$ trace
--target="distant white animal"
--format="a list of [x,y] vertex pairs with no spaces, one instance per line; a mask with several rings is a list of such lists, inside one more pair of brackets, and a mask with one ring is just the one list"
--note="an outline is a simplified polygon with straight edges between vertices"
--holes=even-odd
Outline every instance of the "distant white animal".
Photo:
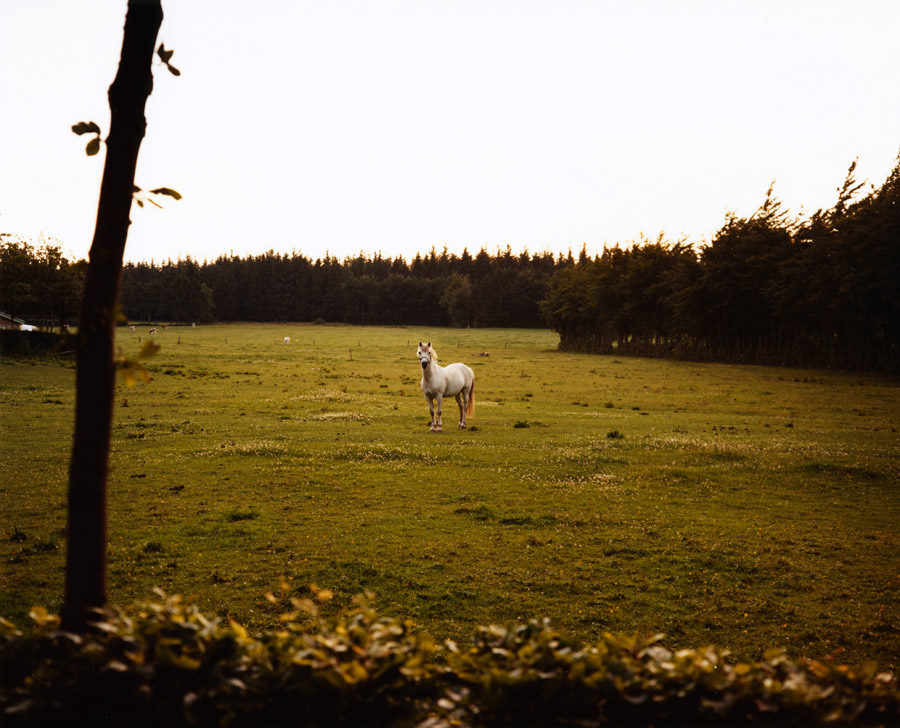
[[134,325],[130,325],[132,326],[129,326],[129,330],[133,332],[134,330],[135,332],[136,328]]
[[284,337],[284,342],[285,344],[289,344],[290,342],[290,337],[286,337],[288,336]]
[[152,328],[148,331],[150,335],[158,333],[156,328]]
[[[417,356],[423,371],[421,387],[427,403],[431,417],[431,432],[442,433],[442,404],[444,396],[455,396],[460,412],[459,429],[465,429],[467,415],[471,417],[474,411],[474,371],[463,363],[454,363],[442,368],[437,362],[437,355],[429,342],[425,344],[419,342]],[[435,414],[435,399],[438,406]]]

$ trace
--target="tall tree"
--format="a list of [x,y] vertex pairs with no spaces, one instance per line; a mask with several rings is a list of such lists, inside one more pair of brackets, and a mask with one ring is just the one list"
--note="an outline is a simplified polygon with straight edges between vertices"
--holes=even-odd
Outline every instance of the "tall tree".
[[[63,629],[78,631],[85,629],[93,609],[106,605],[107,521],[107,481],[114,394],[114,329],[123,257],[129,227],[137,159],[146,128],[145,105],[153,85],[151,64],[163,15],[160,0],[129,0],[118,72],[109,90],[111,121],[94,235],[92,242],[78,327],[75,425],[69,477],[66,570],[64,600],[61,612]],[[96,152],[89,143],[88,153]]]
[[472,284],[468,275],[461,275],[457,273],[452,273],[441,298],[441,305],[447,310],[453,326],[463,326],[467,328],[477,326],[477,302]]

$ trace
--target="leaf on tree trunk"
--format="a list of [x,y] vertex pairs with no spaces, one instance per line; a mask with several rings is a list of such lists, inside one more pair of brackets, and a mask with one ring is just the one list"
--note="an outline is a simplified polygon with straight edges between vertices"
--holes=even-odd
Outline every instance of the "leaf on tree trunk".
[[176,191],[170,188],[157,188],[150,191],[154,194],[166,195],[172,197],[176,200],[180,200],[182,197],[182,195]]
[[162,62],[163,62],[171,73],[176,76],[180,76],[181,71],[170,64],[170,60],[174,52],[174,51],[165,49],[162,42],[157,50],[157,54]]
[[98,135],[102,132],[99,127],[95,122],[79,122],[71,127],[73,132],[78,135],[82,135],[88,133],[94,133]]
[[161,346],[149,338],[142,346],[138,354],[137,359],[143,359],[148,358],[154,355],[160,350]]

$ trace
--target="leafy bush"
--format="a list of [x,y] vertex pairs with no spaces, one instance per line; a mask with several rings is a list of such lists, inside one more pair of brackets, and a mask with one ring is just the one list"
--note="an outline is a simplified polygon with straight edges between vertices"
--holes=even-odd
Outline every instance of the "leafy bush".
[[381,618],[361,598],[356,609],[329,623],[316,617],[313,628],[300,626],[302,614],[317,611],[310,600],[294,600],[295,610],[283,616],[283,628],[252,637],[239,623],[206,616],[177,597],[164,597],[162,601],[143,604],[134,619],[115,609],[99,613],[93,633],[84,636],[60,631],[58,618],[37,607],[31,612],[35,625],[30,635],[23,634],[4,621],[0,641],[0,708],[5,726],[84,725],[100,726],[257,725],[398,724],[418,714],[418,695],[437,689],[432,679],[438,668],[429,660],[433,645],[427,637],[412,634],[411,623]]
[[313,600],[293,599],[279,629],[252,636],[237,622],[204,616],[195,606],[161,594],[161,600],[141,605],[133,618],[118,610],[100,612],[93,633],[77,635],[59,631],[59,619],[38,607],[31,612],[35,624],[28,635],[0,620],[0,708],[5,726],[129,725],[204,726],[368,725],[441,727],[519,725],[813,725],[890,725],[900,720],[900,689],[894,676],[867,668],[860,671],[813,661],[791,662],[780,652],[772,652],[759,664],[731,664],[716,647],[670,653],[659,636],[648,639],[606,635],[597,645],[583,645],[557,634],[546,621],[506,628],[482,627],[468,650],[451,642],[439,649],[408,622],[379,617],[366,598],[358,598],[355,608],[331,620],[321,619]]
[[0,355],[16,358],[25,358],[47,356],[51,354],[57,354],[70,347],[68,337],[58,333],[34,331],[26,332],[14,329],[0,329]]
[[720,725],[786,726],[791,725],[887,725],[900,721],[900,692],[896,678],[888,673],[877,674],[873,666],[857,674],[844,666],[833,666],[814,661],[794,664],[779,650],[770,651],[763,662],[729,664],[726,653],[714,647],[672,653],[661,644],[662,634],[648,639],[606,634],[598,645],[583,645],[560,636],[545,620],[511,628],[482,627],[471,649],[463,651],[450,643],[448,665],[455,684],[438,706],[443,712],[439,725],[463,724],[532,726],[559,725],[677,726]]

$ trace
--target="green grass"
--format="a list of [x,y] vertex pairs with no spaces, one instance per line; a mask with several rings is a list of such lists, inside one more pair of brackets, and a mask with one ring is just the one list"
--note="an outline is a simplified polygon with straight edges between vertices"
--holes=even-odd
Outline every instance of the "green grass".
[[[900,450],[896,431],[900,389],[895,379],[847,373],[624,359],[559,353],[552,333],[526,330],[429,330],[284,324],[169,328],[155,336],[163,350],[149,362],[153,382],[118,388],[110,482],[110,600],[122,604],[149,597],[152,586],[194,596],[202,607],[259,628],[274,625],[281,608],[263,598],[285,578],[298,595],[312,583],[335,591],[334,610],[363,590],[375,591],[380,612],[412,619],[437,638],[469,639],[475,625],[546,616],[565,631],[589,640],[604,632],[665,632],[670,646],[720,645],[749,660],[780,645],[796,656],[820,657],[842,650],[840,660],[857,664],[871,658],[895,671],[900,653]],[[0,361],[0,613],[22,624],[32,604],[60,607],[65,549],[65,495],[72,420],[74,371],[57,363]],[[456,404],[446,403],[444,435],[430,435],[414,347],[421,338],[432,341],[444,364],[465,360],[476,372],[476,408],[468,431],[455,430]],[[136,355],[147,328],[118,332],[125,354]]]

